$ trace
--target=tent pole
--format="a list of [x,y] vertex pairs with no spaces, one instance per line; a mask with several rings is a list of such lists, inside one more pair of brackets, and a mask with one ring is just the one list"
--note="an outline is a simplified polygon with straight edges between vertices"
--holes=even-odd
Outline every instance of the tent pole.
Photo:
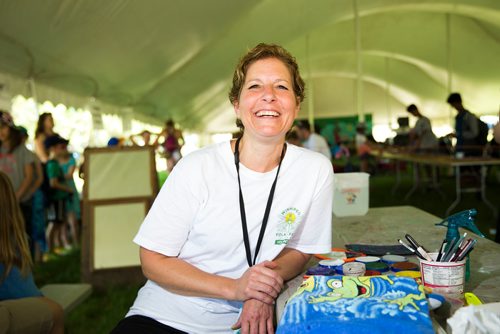
[[362,79],[363,75],[362,62],[362,53],[361,36],[359,15],[358,8],[358,0],[353,0],[353,8],[355,21],[355,27],[356,57],[357,72],[356,91],[356,109],[358,116],[359,121],[363,122],[365,118],[363,104],[363,84]]
[[306,37],[306,53],[307,65],[308,87],[309,85],[308,92],[307,96],[308,95],[307,99],[308,105],[308,120],[310,124],[311,129],[311,132],[314,132],[314,119],[315,121],[314,112],[314,88],[310,62],[310,54],[309,50],[310,46],[309,34],[307,34]]
[[[446,52],[447,74],[447,88],[448,96],[452,91],[452,65],[451,42],[451,18],[450,13],[446,13]],[[449,120],[451,124],[453,120],[453,111],[451,106],[449,106]]]
[[40,113],[40,111],[38,107],[38,100],[37,96],[36,87],[35,81],[33,77],[30,77],[28,80],[29,93],[33,99],[34,101],[35,108],[37,112],[38,116]]
[[387,57],[385,57],[385,67],[386,87],[386,108],[388,120],[388,124],[391,125],[392,121],[391,109],[390,104],[390,93],[391,85],[389,81],[389,69],[390,59]]

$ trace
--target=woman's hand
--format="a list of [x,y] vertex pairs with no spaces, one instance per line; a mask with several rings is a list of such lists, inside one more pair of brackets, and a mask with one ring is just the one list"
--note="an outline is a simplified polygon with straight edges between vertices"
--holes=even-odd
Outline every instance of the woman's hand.
[[231,327],[234,330],[241,328],[241,333],[246,334],[250,333],[255,334],[257,333],[262,334],[270,334],[274,333],[273,319],[274,311],[274,306],[254,299],[251,299],[244,302],[243,309],[237,322]]
[[283,286],[283,278],[273,270],[277,267],[277,264],[271,261],[265,261],[248,269],[242,276],[242,277],[236,280],[235,295],[235,300],[245,301],[249,299],[255,299],[267,304],[272,304],[277,297]]

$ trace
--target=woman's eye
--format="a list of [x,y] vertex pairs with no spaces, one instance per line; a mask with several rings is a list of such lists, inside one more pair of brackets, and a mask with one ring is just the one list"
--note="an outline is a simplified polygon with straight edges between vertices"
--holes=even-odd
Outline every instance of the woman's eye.
[[250,85],[248,88],[251,89],[255,89],[259,87],[259,85],[255,84]]
[[283,85],[278,85],[278,88],[284,90],[288,90],[288,87],[287,87]]

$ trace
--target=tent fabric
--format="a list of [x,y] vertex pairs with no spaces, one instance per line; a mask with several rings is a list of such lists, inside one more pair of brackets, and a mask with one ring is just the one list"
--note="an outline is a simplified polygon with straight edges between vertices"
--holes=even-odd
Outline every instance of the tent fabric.
[[[465,105],[478,114],[497,114],[500,89],[500,71],[498,65],[500,50],[500,0],[263,0],[257,1],[229,0],[196,1],[150,0],[146,2],[130,0],[53,0],[41,1],[19,0],[0,0],[0,83],[9,94],[32,94],[34,86],[39,99],[50,99],[56,102],[66,101],[81,107],[92,98],[118,109],[132,108],[134,112],[159,122],[171,117],[184,128],[214,132],[234,130],[234,114],[227,98],[232,72],[239,57],[248,49],[260,42],[280,43],[296,56],[307,84],[307,95],[310,100],[303,103],[300,117],[308,117],[310,107],[315,118],[356,115],[359,101],[363,112],[373,114],[374,123],[388,123],[400,115],[405,115],[404,106],[411,103],[419,104],[422,112],[440,124],[451,124],[453,114],[445,102],[448,91],[461,91]],[[356,7],[359,17],[360,65],[356,53]],[[361,90],[357,90],[358,69],[362,69]]]

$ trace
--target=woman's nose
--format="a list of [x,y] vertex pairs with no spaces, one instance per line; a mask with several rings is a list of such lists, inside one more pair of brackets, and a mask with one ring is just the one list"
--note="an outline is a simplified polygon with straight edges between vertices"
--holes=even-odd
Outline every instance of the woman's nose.
[[262,97],[264,101],[269,102],[274,101],[276,98],[274,87],[270,86],[264,86],[263,96]]

